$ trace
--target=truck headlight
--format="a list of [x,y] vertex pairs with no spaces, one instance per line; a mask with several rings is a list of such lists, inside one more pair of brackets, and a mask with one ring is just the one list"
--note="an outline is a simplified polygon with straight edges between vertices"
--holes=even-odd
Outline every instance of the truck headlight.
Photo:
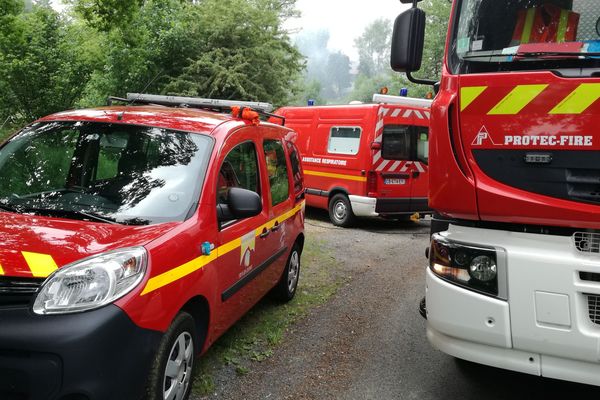
[[498,296],[499,293],[497,259],[497,254],[496,249],[471,246],[451,241],[436,233],[432,238],[429,254],[430,269],[438,276],[451,282],[475,291],[481,292],[485,294]]
[[122,297],[138,285],[143,278],[147,267],[147,251],[142,247],[135,247],[108,252],[87,258],[68,265],[58,270],[45,281],[36,297],[33,307],[34,312],[41,315],[54,314],[65,314],[92,310],[109,304]]

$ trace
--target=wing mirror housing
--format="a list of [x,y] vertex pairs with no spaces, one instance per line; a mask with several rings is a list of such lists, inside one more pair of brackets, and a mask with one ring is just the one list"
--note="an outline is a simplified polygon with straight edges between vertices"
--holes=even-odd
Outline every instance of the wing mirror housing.
[[227,199],[228,199],[226,204],[217,204],[218,214],[218,218],[220,222],[249,218],[260,214],[262,210],[262,202],[260,196],[256,193],[246,189],[233,187],[228,190]]
[[[409,72],[418,71],[421,67],[424,43],[426,16],[425,12],[417,7],[413,7],[399,15],[394,24],[392,40],[391,59],[391,66],[394,71],[399,72]],[[411,3],[413,1],[405,1]]]

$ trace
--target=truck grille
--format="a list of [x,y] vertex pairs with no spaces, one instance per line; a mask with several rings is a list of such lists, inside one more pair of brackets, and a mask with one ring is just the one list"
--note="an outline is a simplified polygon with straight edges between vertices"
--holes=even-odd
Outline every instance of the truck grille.
[[487,175],[500,182],[526,191],[568,200],[595,205],[600,205],[600,152],[592,151],[561,151],[544,152],[521,150],[472,150],[478,165]]
[[28,278],[0,277],[0,307],[11,307],[28,305],[33,297],[39,289],[44,279]]
[[598,295],[586,294],[588,302],[588,311],[590,320],[595,324],[600,325],[600,296]]
[[581,252],[590,253],[600,253],[600,233],[582,232],[576,232],[572,237],[576,248]]

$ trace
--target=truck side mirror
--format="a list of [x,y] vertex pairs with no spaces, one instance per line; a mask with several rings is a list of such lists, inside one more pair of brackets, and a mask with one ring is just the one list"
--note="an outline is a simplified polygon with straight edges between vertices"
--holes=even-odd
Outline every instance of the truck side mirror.
[[424,40],[426,16],[424,11],[418,8],[414,7],[399,15],[396,20],[394,26],[392,39],[391,60],[391,66],[394,71],[399,72],[409,72],[418,71],[421,66],[424,44]]
[[259,214],[262,210],[262,202],[260,196],[256,193],[252,191],[235,187],[228,189],[227,204],[217,204],[218,214],[218,218],[220,222],[242,219],[251,217]]

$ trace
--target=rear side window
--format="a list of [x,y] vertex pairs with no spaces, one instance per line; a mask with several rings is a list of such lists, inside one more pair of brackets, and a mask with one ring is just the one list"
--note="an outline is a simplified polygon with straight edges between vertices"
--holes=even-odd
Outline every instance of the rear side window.
[[251,142],[244,142],[231,150],[226,157],[221,166],[219,173],[217,188],[218,202],[222,204],[227,202],[227,197],[228,189],[234,187],[246,189],[260,194],[258,175],[258,165],[255,145]]
[[383,132],[382,147],[382,158],[390,160],[400,160],[428,162],[429,142],[429,135],[427,127],[403,125],[386,125]]
[[303,188],[303,177],[301,168],[301,164],[299,152],[296,146],[291,142],[287,142],[288,152],[290,156],[290,161],[294,182],[294,193],[299,193]]
[[360,127],[331,127],[328,145],[328,152],[334,154],[354,155],[358,154],[360,142],[361,134],[362,131]]
[[280,141],[274,140],[264,140],[264,150],[271,192],[272,204],[274,206],[283,202],[289,197],[289,185],[287,165],[283,146]]

